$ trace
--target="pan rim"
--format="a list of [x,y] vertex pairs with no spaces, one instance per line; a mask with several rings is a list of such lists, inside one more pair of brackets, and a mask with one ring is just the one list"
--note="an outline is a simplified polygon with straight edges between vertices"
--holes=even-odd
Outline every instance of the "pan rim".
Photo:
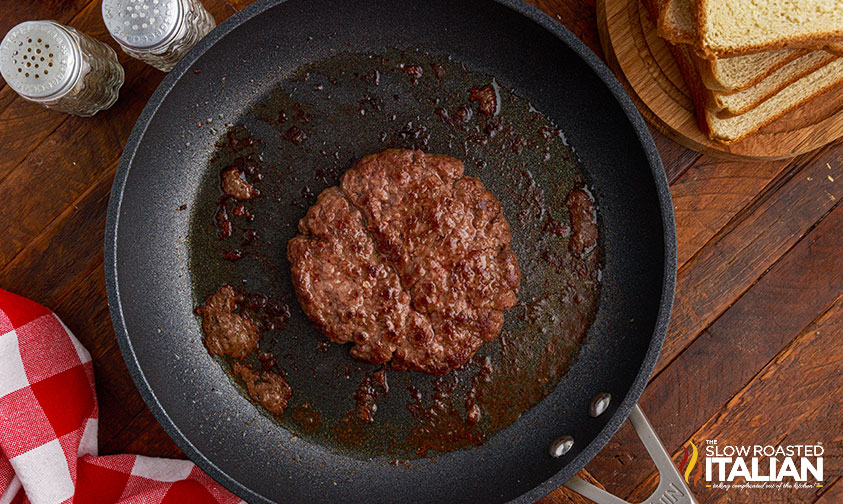
[[[606,86],[630,122],[650,167],[661,213],[664,241],[664,265],[660,304],[653,332],[642,364],[626,395],[606,424],[579,454],[544,482],[511,501],[515,503],[533,502],[561,486],[596,456],[620,428],[639,399],[652,374],[666,335],[675,293],[677,258],[677,245],[673,207],[668,183],[658,151],[646,123],[621,84],[599,57],[568,29],[537,8],[521,0],[489,0],[522,15],[553,35],[573,51]],[[196,448],[165,411],[147,380],[133,348],[123,314],[117,275],[117,244],[119,221],[124,191],[136,152],[149,125],[171,90],[193,64],[210,48],[240,25],[287,0],[258,0],[230,17],[199,42],[160,83],[139,116],[125,145],[113,183],[108,204],[104,246],[104,267],[108,304],[118,344],[130,374],[144,401],[165,431],[186,455],[218,483],[240,497],[250,502],[273,502],[233,478]]]

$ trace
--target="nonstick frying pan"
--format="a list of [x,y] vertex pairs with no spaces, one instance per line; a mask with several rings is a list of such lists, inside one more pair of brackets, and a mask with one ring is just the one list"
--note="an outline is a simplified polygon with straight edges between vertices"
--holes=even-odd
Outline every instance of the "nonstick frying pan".
[[[111,193],[105,243],[106,277],[111,313],[121,350],[139,390],[160,423],[191,459],[223,485],[250,502],[531,502],[564,483],[594,499],[610,502],[615,498],[573,477],[606,443],[628,416],[641,435],[663,477],[652,499],[693,499],[635,403],[650,377],[666,331],[673,296],[676,261],[675,231],[670,195],[659,157],[643,120],[610,72],[575,36],[536,9],[518,0],[287,0],[263,0],[244,9],[213,31],[167,76],[142,113],[126,145]],[[293,435],[249,403],[203,347],[200,325],[193,313],[196,286],[213,268],[197,266],[195,228],[220,131],[211,124],[242,121],[260,100],[303,65],[344,54],[381,53],[396,50],[419,50],[450,57],[512,89],[553,121],[563,132],[576,153],[599,208],[603,278],[595,320],[568,371],[548,396],[480,446],[391,465],[387,457],[353,457]],[[357,157],[376,150],[379,131],[335,131],[332,137]],[[304,214],[279,187],[278,214],[290,222]],[[492,187],[504,174],[492,162],[488,169],[470,172]],[[551,457],[549,447],[563,435],[571,436],[574,446],[561,457]],[[612,396],[608,409],[596,418],[589,414],[591,401],[600,393]],[[284,242],[276,243],[277,257],[269,261],[283,266]],[[300,333],[316,330],[291,323]],[[522,244],[522,254],[530,254],[530,244]],[[505,215],[512,203],[503,197]],[[314,170],[309,165],[289,170]]]

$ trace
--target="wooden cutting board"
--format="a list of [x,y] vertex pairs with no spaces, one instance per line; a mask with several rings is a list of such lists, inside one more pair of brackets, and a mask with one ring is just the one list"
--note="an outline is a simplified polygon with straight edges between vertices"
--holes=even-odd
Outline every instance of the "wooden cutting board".
[[597,0],[597,20],[601,44],[608,64],[630,94],[644,117],[659,130],[682,145],[700,152],[720,157],[731,158],[768,160],[789,158],[821,147],[843,136],[843,86],[838,86],[783,116],[742,141],[729,145],[724,145],[709,139],[698,127],[691,96],[666,42],[656,35],[656,27],[640,0]]

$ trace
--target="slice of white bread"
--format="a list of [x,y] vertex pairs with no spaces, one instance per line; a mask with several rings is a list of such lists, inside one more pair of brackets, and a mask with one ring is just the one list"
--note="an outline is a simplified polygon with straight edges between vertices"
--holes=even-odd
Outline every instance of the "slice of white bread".
[[[692,54],[704,85],[711,90],[722,93],[737,92],[753,86],[783,66],[805,54],[809,50],[784,48],[760,53],[721,58],[705,59]],[[657,23],[660,36],[672,43],[681,43],[694,44],[698,39],[695,15],[692,13],[691,0],[662,0],[649,8],[658,8]],[[843,45],[829,45],[829,50],[837,51],[843,56]]]
[[[696,118],[701,130],[713,140],[726,144],[737,142],[777,119],[793,109],[831,89],[838,85],[843,86],[843,58],[838,58],[813,72],[800,78],[754,108],[734,117],[722,118],[706,108],[707,96],[711,91],[704,86],[693,53],[693,47],[683,44],[668,44],[668,48],[673,55],[688,87],[696,110]],[[656,19],[664,5],[665,0],[642,0],[645,6]]]
[[828,45],[843,42],[843,1],[839,0],[693,0],[692,12],[696,14],[698,37],[697,47],[709,58],[747,54],[785,47],[823,48]]
[[712,112],[716,112],[718,117],[725,118],[742,114],[757,106],[777,93],[785,87],[837,59],[839,57],[827,51],[811,51],[786,64],[750,88],[734,93],[725,94],[713,91],[707,91],[706,107]]
[[728,57],[710,60],[691,54],[699,71],[703,84],[711,90],[723,93],[736,92],[748,89],[760,82],[782,67],[804,55],[808,51],[799,49],[781,49],[748,55]]
[[754,108],[742,114],[727,118],[720,118],[714,113],[702,107],[697,106],[698,121],[702,130],[713,140],[726,144],[738,142],[795,108],[815,98],[838,85],[843,84],[843,58],[838,58],[787,86],[773,96],[759,104]]

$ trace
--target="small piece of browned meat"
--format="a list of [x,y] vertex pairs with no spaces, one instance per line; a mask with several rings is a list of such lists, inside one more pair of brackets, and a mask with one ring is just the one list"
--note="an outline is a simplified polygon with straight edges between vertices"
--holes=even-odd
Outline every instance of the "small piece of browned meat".
[[332,341],[340,343],[353,342],[352,356],[373,363],[392,361],[393,369],[413,369],[440,375],[467,362],[483,342],[495,339],[503,326],[503,312],[515,305],[520,276],[517,261],[510,247],[512,237],[498,200],[475,178],[463,176],[463,163],[447,156],[395,149],[367,156],[343,175],[341,186],[324,190],[299,224],[299,234],[288,243],[287,255],[292,265],[292,277],[297,296],[308,318]]
[[497,93],[495,89],[492,85],[487,85],[480,88],[474,87],[470,88],[470,101],[477,103],[480,112],[486,115],[493,115],[498,113],[498,108],[499,106]]
[[250,397],[261,404],[265,409],[274,415],[280,415],[286,408],[288,403],[292,396],[292,390],[284,378],[275,373],[267,371],[258,372],[236,361],[232,366],[233,372],[241,378],[245,383]]
[[224,193],[231,196],[240,201],[250,200],[259,194],[257,189],[246,181],[240,169],[234,166],[222,170],[221,175],[221,187]]
[[260,332],[255,323],[237,313],[239,299],[231,285],[224,285],[212,295],[206,298],[205,304],[197,307],[194,312],[202,317],[202,327],[205,334],[205,344],[210,354],[223,356],[227,355],[239,359],[257,348],[257,343],[260,337]]
[[569,243],[569,249],[572,254],[579,256],[592,250],[597,245],[598,233],[594,207],[594,202],[591,196],[585,191],[581,189],[575,189],[569,193],[566,202],[569,212],[571,223],[572,234]]

